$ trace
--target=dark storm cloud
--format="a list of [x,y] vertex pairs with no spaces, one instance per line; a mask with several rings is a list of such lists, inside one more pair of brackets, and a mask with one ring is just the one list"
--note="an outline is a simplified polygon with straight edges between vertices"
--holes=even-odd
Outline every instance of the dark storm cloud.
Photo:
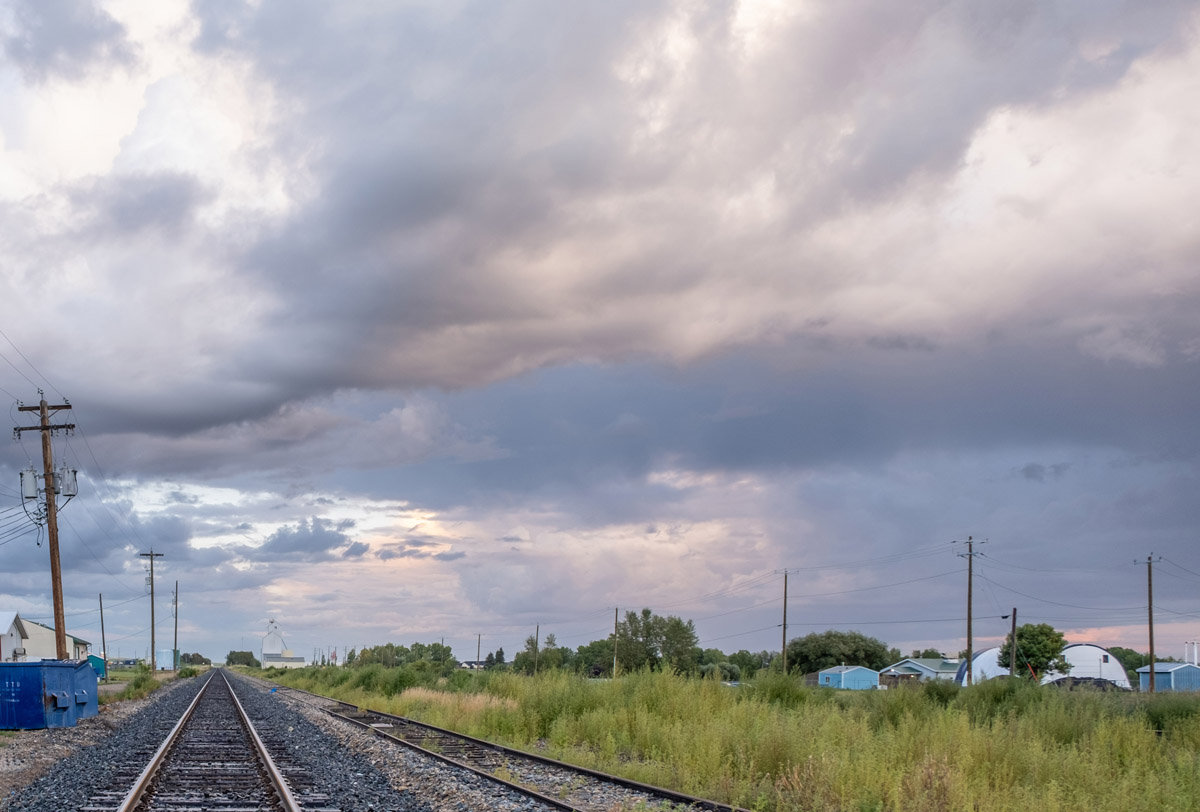
[[[689,253],[687,234],[719,234],[719,225],[688,198],[721,192],[754,172],[771,171],[802,220],[812,221],[893,192],[913,177],[941,176],[958,168],[972,135],[993,111],[1025,105],[1034,107],[1112,87],[1141,55],[1175,46],[1190,3],[1106,3],[1099,7],[1024,2],[999,8],[984,2],[817,4],[772,33],[762,74],[742,70],[732,5],[680,9],[669,3],[582,5],[468,3],[458,8],[295,5],[270,1],[259,4],[196,4],[202,24],[195,45],[201,52],[244,57],[299,113],[276,134],[276,149],[303,159],[321,193],[248,251],[243,263],[288,301],[270,343],[248,374],[295,368],[294,387],[486,383],[517,356],[516,371],[567,359],[575,352],[562,344],[578,301],[540,302],[512,283],[490,258],[503,250],[535,254],[581,231],[569,214],[606,198],[672,191],[682,205],[654,209],[676,256],[649,245],[628,265],[588,281],[586,292],[613,301],[664,291],[694,289],[726,259]],[[676,21],[698,45],[686,75],[658,65],[647,89],[631,86],[615,69],[639,38]],[[637,107],[671,80],[678,84],[653,149],[636,149],[644,126]],[[588,352],[620,353],[638,334],[629,324],[587,335]],[[302,325],[323,335],[302,367],[294,367],[285,337]],[[930,349],[927,336],[881,336],[881,345]],[[593,218],[591,237],[620,234],[622,222]],[[462,337],[463,347],[438,347],[446,329]],[[694,177],[680,177],[685,163],[707,167]],[[444,350],[453,362],[436,363]]]
[[354,527],[354,522],[347,520],[336,522],[318,517],[302,520],[296,525],[282,528],[274,533],[261,545],[255,548],[241,548],[244,554],[258,561],[278,560],[295,562],[302,561],[311,562],[331,559],[335,550],[345,547],[349,548],[355,543],[346,532]]
[[352,542],[342,554],[342,558],[357,558],[363,556],[370,548],[368,544],[361,542]]
[[9,5],[14,29],[6,32],[0,29],[0,49],[9,61],[18,67],[34,82],[43,82],[51,78],[77,79],[92,70],[115,66],[129,66],[135,62],[135,50],[127,40],[125,28],[92,0],[55,0],[49,3],[38,0],[14,0]]
[[193,176],[175,172],[115,174],[104,176],[71,190],[72,201],[76,209],[75,216],[84,220],[88,239],[125,239],[140,232],[152,230],[167,238],[178,238],[184,230],[192,226],[196,208],[212,196]]
[[[655,512],[680,497],[675,490],[646,483],[646,474],[664,466],[711,472],[742,470],[764,474],[783,469],[806,470],[838,465],[877,466],[910,449],[987,450],[1055,444],[1113,449],[1124,455],[1149,455],[1155,459],[1195,460],[1200,453],[1200,435],[1190,418],[1200,407],[1200,365],[1185,362],[1135,370],[1062,351],[1055,354],[997,348],[989,353],[893,354],[872,352],[842,355],[825,370],[789,368],[783,355],[773,361],[750,355],[669,372],[655,366],[559,369],[478,392],[447,396],[444,405],[457,422],[487,426],[498,447],[513,450],[509,456],[475,461],[433,460],[380,477],[344,472],[337,481],[382,496],[399,491],[438,509],[460,504],[498,504],[531,497],[569,504],[590,522],[603,524],[616,518],[655,520]],[[1055,459],[1022,474],[1060,478],[1067,469]],[[635,409],[638,429],[613,432],[614,425],[633,426],[626,416]]]

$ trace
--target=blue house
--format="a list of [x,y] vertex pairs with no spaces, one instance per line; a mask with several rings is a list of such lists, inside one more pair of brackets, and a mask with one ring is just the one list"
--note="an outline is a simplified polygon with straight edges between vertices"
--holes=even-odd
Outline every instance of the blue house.
[[[1200,691],[1200,666],[1189,663],[1165,662],[1159,662],[1154,665],[1155,691]],[[1149,690],[1150,665],[1136,669],[1139,675],[1140,690],[1144,692]]]
[[818,685],[850,690],[869,690],[877,688],[879,683],[879,672],[860,666],[838,666],[818,672]]

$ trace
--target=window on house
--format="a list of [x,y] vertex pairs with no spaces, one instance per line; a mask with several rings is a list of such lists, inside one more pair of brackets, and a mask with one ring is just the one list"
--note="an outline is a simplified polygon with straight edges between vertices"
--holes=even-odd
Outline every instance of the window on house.
[[1105,654],[1106,655],[1102,655],[1102,662],[1104,663],[1108,663],[1109,661],[1109,655]]

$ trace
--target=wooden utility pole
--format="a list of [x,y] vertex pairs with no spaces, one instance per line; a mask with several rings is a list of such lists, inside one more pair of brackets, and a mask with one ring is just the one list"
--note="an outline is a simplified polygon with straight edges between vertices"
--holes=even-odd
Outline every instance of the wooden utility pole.
[[50,406],[45,399],[43,391],[39,390],[40,402],[38,406],[18,405],[18,411],[40,413],[40,425],[14,428],[14,434],[18,437],[22,431],[41,431],[45,492],[46,516],[52,583],[53,608],[57,659],[64,660],[68,658],[58,539],[56,495],[57,490],[53,469],[51,438],[52,433],[59,430],[71,430],[75,428],[75,424],[64,424],[52,425],[49,421],[50,413],[71,409],[70,403]]
[[176,581],[175,586],[173,606],[174,622],[174,634],[172,655],[173,665],[173,671],[179,671],[179,657],[177,641],[178,639],[178,581]]
[[967,552],[958,554],[968,560],[967,607],[967,646],[966,655],[967,659],[966,680],[966,685],[973,685],[973,558],[976,554],[973,550],[974,541],[972,536],[968,536],[967,543]]
[[786,676],[788,672],[787,663],[787,600],[788,572],[786,569],[782,572],[784,577],[783,584],[783,606],[782,629],[782,658],[783,674]]
[[139,556],[149,558],[150,565],[149,574],[150,572],[151,622],[151,649],[150,654],[152,675],[157,672],[156,661],[155,612],[154,575],[154,559],[165,555],[160,553],[154,553],[151,547],[151,551],[147,553],[139,553]]
[[477,634],[477,658],[475,666],[477,669],[481,668],[480,653],[481,655],[481,634]]
[[619,611],[619,607],[614,607],[614,627],[613,666],[613,679],[615,680],[617,676],[618,663],[617,654],[618,629],[619,623],[618,619]]
[[1010,677],[1016,677],[1017,653],[1017,609],[1015,606],[1012,611],[1012,627],[1010,649]]
[[534,670],[533,672],[536,677],[537,672],[540,637],[540,624],[535,626],[535,631]]
[[102,594],[99,594],[100,617],[102,636],[102,657],[104,661],[104,667],[105,681],[107,681],[108,675],[108,665],[105,630]]
[[1148,610],[1149,663],[1149,683],[1148,687],[1149,693],[1156,693],[1156,682],[1155,675],[1156,667],[1154,643],[1154,624],[1153,601],[1152,566],[1155,560],[1152,553],[1144,562],[1147,566]]

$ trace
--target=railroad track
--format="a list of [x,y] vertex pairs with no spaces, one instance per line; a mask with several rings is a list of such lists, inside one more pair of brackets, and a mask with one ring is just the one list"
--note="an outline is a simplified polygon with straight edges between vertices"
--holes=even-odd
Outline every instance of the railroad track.
[[[641,803],[651,808],[656,804],[668,809],[709,810],[713,812],[749,812],[741,808],[581,767],[450,731],[410,719],[367,709],[302,690],[279,686],[277,692],[299,698],[332,717],[369,730],[388,741],[482,776],[550,806],[568,812],[594,812],[597,808],[610,809],[613,786],[627,791],[626,801],[631,806]],[[588,802],[598,795],[604,800]]]
[[[130,753],[130,761],[119,766],[109,787],[93,796],[80,812],[259,812],[336,812],[325,795],[313,791],[303,771],[291,765],[285,758],[272,757],[264,740],[247,715],[225,675],[217,669],[211,673],[179,721],[147,760],[146,751],[155,746],[152,741]],[[278,739],[272,731],[265,737]]]

